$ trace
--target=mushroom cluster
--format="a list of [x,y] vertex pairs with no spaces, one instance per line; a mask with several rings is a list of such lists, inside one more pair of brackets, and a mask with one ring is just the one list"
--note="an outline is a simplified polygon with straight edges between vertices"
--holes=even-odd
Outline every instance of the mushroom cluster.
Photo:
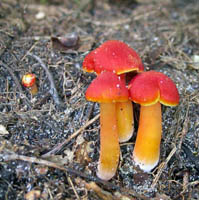
[[[116,40],[109,40],[88,54],[83,61],[83,69],[87,72],[94,72],[97,74],[97,78],[92,81],[86,92],[86,99],[92,101],[100,103],[100,155],[97,176],[104,180],[109,180],[115,175],[119,161],[120,148],[119,143],[128,141],[131,138],[134,131],[133,106],[132,101],[141,105],[138,131],[135,146],[133,153],[133,160],[142,170],[148,172],[156,166],[159,160],[161,135],[162,131],[161,118],[161,103],[168,106],[176,106],[179,102],[179,96],[178,91],[173,81],[168,77],[162,73],[153,71],[144,72],[144,67],[140,58],[136,51],[123,42]],[[132,71],[136,72],[129,85],[127,84],[125,74]]]
[[[144,70],[144,67],[140,58],[136,51],[123,42],[116,40],[110,40],[105,42],[100,46],[89,53],[85,58],[83,62],[83,70],[87,72],[94,72],[98,75],[105,71],[113,72],[119,76],[122,81],[126,84],[125,73],[130,72],[140,72]],[[120,102],[116,103],[117,126],[118,126],[119,141],[122,142],[128,141],[131,137],[133,133],[134,129],[134,123],[133,114],[132,101],[128,100],[124,102]]]

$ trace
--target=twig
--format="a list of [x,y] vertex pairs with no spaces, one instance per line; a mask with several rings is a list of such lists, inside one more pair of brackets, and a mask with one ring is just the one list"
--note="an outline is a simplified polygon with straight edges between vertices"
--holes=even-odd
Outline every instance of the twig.
[[188,118],[189,110],[189,104],[188,104],[186,112],[185,121],[184,119],[183,128],[181,133],[181,137],[178,145],[178,150],[180,150],[182,146],[183,140],[185,137],[188,131],[189,117]]
[[36,41],[27,52],[21,59],[21,62],[24,60],[28,53],[29,53],[34,49],[38,42],[39,41]]
[[183,180],[182,189],[183,189],[181,193],[182,196],[186,191],[188,188],[189,179],[189,175],[190,175],[188,171],[185,171],[184,175],[183,173]]
[[65,145],[69,142],[74,138],[78,136],[81,132],[91,124],[96,121],[99,117],[100,116],[99,114],[96,116],[85,124],[85,125],[75,132],[67,139],[53,148],[52,150],[41,156],[44,158],[52,155],[55,154],[60,151],[63,147]]
[[87,188],[85,189],[90,190],[96,193],[100,198],[100,199],[107,200],[119,200],[123,199],[130,200],[136,200],[130,196],[132,196],[136,197],[136,199],[142,200],[149,200],[149,198],[135,192],[134,191],[123,188],[120,188],[120,190],[113,193],[113,194],[107,191],[106,191],[100,187],[94,182],[89,182],[89,183],[84,180],[81,180],[80,178],[76,179],[76,183],[78,184],[82,184]]
[[[8,72],[9,72],[13,79],[20,93],[24,98],[25,96],[25,94],[24,94],[21,86],[17,78],[14,73],[9,66],[4,63],[1,61],[0,60],[0,65],[1,65],[5,68],[6,68]],[[22,99],[24,100],[26,105],[30,108],[31,108],[31,104],[29,100],[25,98]]]
[[74,85],[75,85],[79,92],[80,93],[81,93],[83,97],[84,95],[84,94],[81,89],[78,85],[76,81],[74,79],[70,72],[67,70],[64,72],[67,73],[67,74],[71,79]]
[[71,168],[61,166],[56,163],[38,158],[34,157],[30,157],[16,154],[8,150],[8,151],[4,149],[0,154],[0,159],[2,159],[5,163],[6,161],[19,160],[26,161],[31,163],[35,163],[43,165],[54,168],[59,169],[66,172],[71,175],[73,175],[87,179],[93,181],[100,183],[107,187],[109,189],[115,189],[119,190],[119,186],[117,186],[114,184],[110,183],[106,181],[104,181],[96,177],[90,175],[90,174],[88,175],[79,171],[75,170]]
[[105,187],[110,190],[116,190],[117,192],[121,192],[121,194],[126,195],[131,195],[136,197],[141,200],[150,200],[150,198],[144,196],[139,194],[134,191],[129,189],[123,188],[112,183],[105,181],[102,180],[89,174],[89,175],[86,174],[81,172],[67,167],[61,166],[59,164],[49,161],[34,157],[30,157],[16,154],[13,152],[9,150],[4,148],[5,149],[1,149],[0,154],[0,159],[4,161],[3,162],[15,160],[20,160],[32,163],[35,163],[58,169],[62,170],[71,175],[73,175],[79,177],[101,184]]
[[28,52],[27,55],[28,56],[30,56],[34,58],[41,66],[45,71],[50,83],[50,88],[49,93],[52,95],[53,99],[58,106],[62,106],[62,103],[58,95],[58,93],[55,86],[54,80],[49,70],[44,63],[39,57]]
[[119,198],[118,198],[113,194],[109,192],[105,191],[101,188],[94,182],[91,182],[87,183],[86,181],[82,180],[80,178],[76,181],[78,185],[79,182],[82,185],[83,184],[87,190],[91,191],[96,193],[99,198],[103,200],[119,200]]
[[164,162],[162,162],[160,166],[156,176],[154,180],[153,181],[152,185],[151,186],[151,187],[153,190],[156,185],[164,169],[171,158],[175,153],[177,149],[175,145],[174,147]]
[[77,199],[80,200],[80,198],[76,190],[72,181],[70,177],[67,177],[67,179],[72,188]]

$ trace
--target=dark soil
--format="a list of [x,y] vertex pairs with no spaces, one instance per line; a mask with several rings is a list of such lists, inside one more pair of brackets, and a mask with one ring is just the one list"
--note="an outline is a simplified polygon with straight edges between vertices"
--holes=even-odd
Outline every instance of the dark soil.
[[[0,135],[0,199],[4,200],[37,199],[92,199],[152,199],[156,200],[161,199],[199,199],[199,59],[199,0],[194,0],[136,0],[115,1],[63,0],[1,0],[0,5],[0,121],[1,128]],[[163,107],[163,134],[161,146],[161,153],[159,165],[149,174],[141,172],[133,166],[131,157],[136,135],[134,135],[129,142],[121,145],[121,152],[122,156],[117,173],[114,178],[107,183],[96,178],[96,170],[99,153],[99,106],[86,101],[84,95],[86,89],[96,75],[82,72],[81,66],[83,59],[88,52],[97,47],[105,41],[111,39],[117,39],[126,42],[139,53],[147,70],[154,70],[162,72],[170,77],[177,85],[181,97],[180,104],[176,107]],[[28,90],[21,85],[21,77],[28,72],[36,73],[39,93],[33,97]],[[57,41],[58,36],[67,38],[73,36],[64,46]],[[135,104],[135,124],[137,128],[139,112],[139,107]],[[53,44],[50,37],[54,37]]]

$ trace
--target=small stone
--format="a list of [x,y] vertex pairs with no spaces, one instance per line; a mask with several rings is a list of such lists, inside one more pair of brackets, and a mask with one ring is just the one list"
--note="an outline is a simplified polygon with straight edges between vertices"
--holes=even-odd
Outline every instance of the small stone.
[[8,135],[9,133],[3,125],[0,125],[0,135]]
[[45,18],[45,13],[41,11],[39,12],[35,15],[35,17],[37,20],[41,20],[41,19]]
[[191,57],[193,64],[192,62],[191,67],[195,69],[199,69],[199,55],[194,55]]

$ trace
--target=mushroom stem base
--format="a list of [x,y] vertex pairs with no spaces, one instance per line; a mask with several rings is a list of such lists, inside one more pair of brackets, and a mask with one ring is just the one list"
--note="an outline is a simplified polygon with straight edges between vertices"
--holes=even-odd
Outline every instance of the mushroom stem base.
[[38,93],[38,89],[36,83],[34,84],[30,87],[30,91],[32,95],[36,95]]

